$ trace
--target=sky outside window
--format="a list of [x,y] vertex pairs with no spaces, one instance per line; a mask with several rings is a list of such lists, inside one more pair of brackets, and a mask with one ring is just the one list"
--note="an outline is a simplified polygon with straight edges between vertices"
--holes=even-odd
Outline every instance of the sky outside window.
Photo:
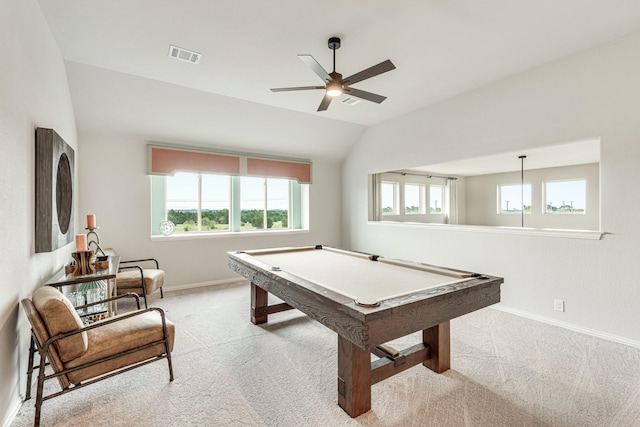
[[545,185],[546,207],[546,212],[553,213],[584,213],[586,209],[586,180],[573,180],[571,181],[565,181],[547,182]]
[[202,174],[202,210],[216,210],[229,209],[230,203],[230,180],[228,176],[206,174]]
[[443,210],[444,191],[444,187],[439,185],[430,185],[430,211],[433,213],[441,213]]
[[288,211],[289,207],[289,180],[285,179],[267,179],[267,209],[270,210],[276,209]]
[[241,210],[252,210],[259,209],[263,210],[265,205],[265,178],[245,177],[241,177]]
[[397,191],[398,183],[382,182],[381,185],[381,205],[383,214],[397,214],[397,208],[398,208],[396,200]]
[[419,214],[424,213],[423,208],[420,202],[421,200],[421,195],[424,191],[424,185],[416,184],[405,184],[404,190],[405,214]]
[[193,210],[197,209],[198,193],[198,176],[194,173],[177,173],[174,175],[166,178],[166,186],[167,210]]
[[503,185],[499,186],[500,192],[500,213],[521,213],[523,204],[522,199],[524,197],[525,213],[530,213],[531,201],[531,184],[514,184],[512,185]]

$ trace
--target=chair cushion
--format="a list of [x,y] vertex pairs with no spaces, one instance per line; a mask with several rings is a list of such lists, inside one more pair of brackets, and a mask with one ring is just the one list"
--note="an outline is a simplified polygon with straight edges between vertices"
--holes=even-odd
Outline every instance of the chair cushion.
[[[21,301],[25,313],[31,325],[32,331],[41,347],[50,337],[41,317],[34,305],[31,299],[26,298]],[[49,353],[47,358],[55,373],[62,371],[64,367],[55,346],[49,347]],[[56,377],[58,380],[62,389],[66,389],[70,384],[67,375],[61,375]]]
[[[49,286],[44,286],[36,289],[33,293],[32,298],[33,303],[48,331],[50,338],[59,334],[73,331],[84,327],[83,323],[75,309],[67,298],[61,292],[54,288]],[[58,351],[60,359],[64,362],[74,359],[84,354],[88,348],[88,337],[86,331],[57,341],[54,344]]]
[[[118,291],[118,294],[122,294],[131,291],[131,288],[140,288],[141,283],[140,270],[136,269],[127,269],[117,273],[116,279]],[[162,287],[164,283],[165,274],[163,270],[155,269],[143,269],[143,274],[146,293],[148,296]]]
[[[88,331],[88,351],[81,356],[65,364],[65,368],[69,369],[146,345],[163,339],[162,319],[158,311],[149,311],[139,315],[104,325]],[[75,371],[68,374],[69,379],[72,383],[77,384],[82,381],[122,367],[160,355],[164,354],[166,350],[163,342],[147,349],[117,358]],[[174,324],[165,317],[170,350],[173,349],[175,330]],[[108,319],[97,323],[106,323]]]

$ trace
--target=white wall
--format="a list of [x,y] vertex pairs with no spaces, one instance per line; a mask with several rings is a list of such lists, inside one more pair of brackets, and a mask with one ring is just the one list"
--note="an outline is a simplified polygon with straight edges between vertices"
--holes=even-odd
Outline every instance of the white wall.
[[[529,170],[524,171],[524,182],[531,185],[531,192],[532,208],[530,213],[524,215],[524,227],[560,229],[589,230],[599,230],[599,194],[600,190],[599,177],[599,163],[591,164]],[[521,179],[521,172],[506,172],[508,173],[492,174],[466,177],[466,220],[464,224],[475,225],[521,227],[522,219],[521,214],[497,214],[497,186],[505,184],[519,184]],[[552,214],[544,213],[543,186],[545,182],[566,180],[581,179],[586,180],[586,208],[584,213],[576,214]]]
[[150,238],[150,180],[146,172],[146,145],[149,141],[139,136],[100,133],[96,134],[82,133],[78,137],[83,149],[79,161],[79,176],[82,183],[80,191],[80,222],[90,213],[96,214],[99,227],[100,240],[103,247],[115,247],[124,259],[156,257],[166,274],[165,290],[172,287],[221,281],[240,277],[227,268],[227,251],[258,248],[317,244],[340,245],[341,168],[338,162],[319,159],[313,161],[313,182],[310,186],[310,231],[306,233],[237,234],[227,237],[152,242]]
[[[353,148],[343,164],[343,239],[345,246],[358,250],[503,276],[502,307],[640,345],[640,323],[637,316],[640,303],[637,269],[640,258],[640,225],[636,213],[640,211],[640,198],[634,186],[640,179],[640,32],[468,93],[447,101],[370,128]],[[606,234],[602,240],[588,240],[444,230],[418,226],[406,227],[367,223],[367,174],[513,151],[526,148],[581,140],[593,137],[601,137],[601,224]],[[553,311],[553,298],[566,300],[566,313]]]
[[[54,252],[35,254],[34,248],[35,186],[35,127],[47,127],[55,129],[78,154],[76,130],[64,65],[57,46],[35,0],[1,0],[0,5],[0,56],[2,60],[0,67],[0,145],[2,152],[0,159],[0,271],[2,275],[0,282],[0,425],[6,426],[21,404],[20,394],[24,392],[30,329],[19,305],[21,299],[29,296],[34,289],[56,271],[70,256],[72,245],[68,245]],[[77,192],[74,200],[77,206]]]

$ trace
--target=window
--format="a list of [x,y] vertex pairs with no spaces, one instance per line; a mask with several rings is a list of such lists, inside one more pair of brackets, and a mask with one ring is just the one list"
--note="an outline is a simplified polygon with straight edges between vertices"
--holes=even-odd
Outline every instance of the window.
[[545,204],[545,212],[555,214],[586,214],[586,180],[566,180],[564,181],[557,181],[547,182],[544,184]]
[[382,215],[398,215],[399,211],[399,184],[396,182],[384,182],[384,180],[381,184],[381,197]]
[[231,185],[229,176],[206,174],[201,174],[201,192],[202,196],[201,209],[201,225],[198,231],[229,231],[229,215],[231,199]]
[[433,214],[438,214],[443,213],[444,209],[443,201],[444,203],[445,186],[439,185],[430,185],[430,212]]
[[162,235],[159,224],[166,220],[175,224],[174,234],[183,234],[210,233],[286,229],[301,229],[303,222],[303,199],[307,200],[308,186],[289,179],[256,177],[237,177],[226,175],[204,174],[179,172],[172,176],[152,176],[152,215],[152,235]]
[[175,175],[166,178],[166,218],[176,225],[175,233],[201,231],[229,231],[230,181],[228,176],[190,173],[176,173]]
[[263,178],[241,177],[240,181],[241,185],[240,197],[241,221],[241,230],[264,229],[265,216],[266,194],[264,182]]
[[309,160],[273,158],[236,153],[222,152],[200,148],[176,147],[148,144],[147,149],[147,172],[151,180],[151,235],[187,234],[233,232],[256,230],[280,230],[308,228],[309,186],[311,182],[312,164]]
[[409,183],[404,185],[404,197],[405,213],[408,215],[425,214],[425,205],[424,201],[425,197],[425,185]]
[[290,210],[290,201],[289,197],[290,193],[290,180],[284,179],[274,179],[266,179],[267,195],[266,199],[267,203],[267,214],[266,223],[268,229],[284,228],[288,228],[289,221],[288,218]]
[[423,174],[409,173],[402,171],[391,171],[385,173],[370,175],[369,185],[370,195],[372,202],[370,206],[369,217],[376,221],[417,222],[424,223],[430,222],[441,223],[448,223],[450,216],[447,210],[451,208],[448,205],[451,192],[448,182],[448,178]]
[[[515,152],[500,153],[476,158],[468,158],[423,166],[378,172],[369,176],[367,213],[369,221],[445,224],[512,228],[517,227],[535,230],[563,230],[596,231],[601,229],[600,142],[599,137],[547,146],[533,147]],[[381,186],[383,182],[399,184],[398,202],[400,207],[398,214],[382,213]],[[409,184],[425,184],[425,214],[413,213],[411,199],[418,190]]]
[[240,181],[241,205],[241,230],[271,229],[274,228],[288,228],[289,221],[290,203],[290,181],[285,179],[258,178],[252,177],[241,177]]
[[498,213],[503,214],[521,214],[524,207],[524,214],[531,214],[531,184],[509,184],[507,185],[498,185]]

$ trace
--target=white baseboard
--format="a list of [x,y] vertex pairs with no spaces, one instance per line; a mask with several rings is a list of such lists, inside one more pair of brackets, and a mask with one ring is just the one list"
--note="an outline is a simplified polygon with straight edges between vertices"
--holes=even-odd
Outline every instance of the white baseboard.
[[192,289],[210,286],[214,286],[229,285],[238,283],[242,283],[249,284],[248,280],[241,278],[233,277],[235,278],[223,279],[214,281],[210,281],[194,283],[183,284],[179,285],[167,286],[163,287],[163,292],[168,292],[184,290]]
[[22,400],[18,400],[13,402],[13,407],[9,409],[9,410],[2,421],[1,427],[10,427],[15,418],[16,417],[24,402]]
[[[637,348],[640,348],[640,341],[633,340],[623,337],[611,334],[565,322],[560,321],[542,316],[500,305],[495,305],[490,308],[492,308],[537,321],[553,325],[577,332],[615,342]],[[164,288],[165,292],[184,290],[210,286],[217,286],[243,283],[248,284],[248,280],[241,278],[226,279],[196,283],[173,286]]]
[[500,305],[490,307],[492,308],[537,321],[560,327],[577,332],[615,342],[637,348],[640,348],[640,341],[633,340],[623,337],[611,334],[565,322],[560,321],[511,308]]

